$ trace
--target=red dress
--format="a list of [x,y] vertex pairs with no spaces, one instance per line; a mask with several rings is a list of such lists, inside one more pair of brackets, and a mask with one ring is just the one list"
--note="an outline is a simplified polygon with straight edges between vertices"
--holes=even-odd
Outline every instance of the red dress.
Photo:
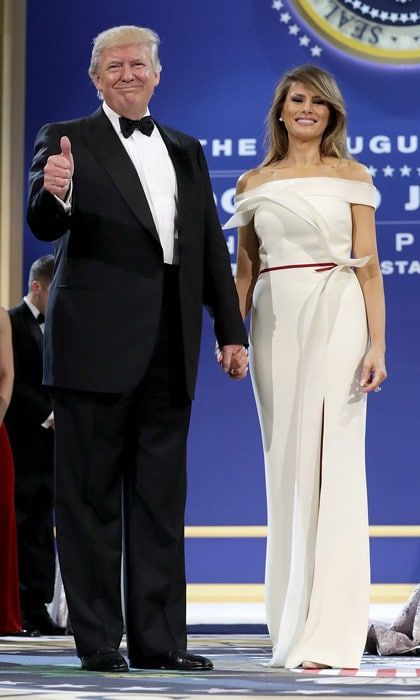
[[0,634],[5,635],[20,631],[22,627],[19,603],[17,547],[14,502],[14,468],[11,448],[4,423],[0,427],[0,571]]

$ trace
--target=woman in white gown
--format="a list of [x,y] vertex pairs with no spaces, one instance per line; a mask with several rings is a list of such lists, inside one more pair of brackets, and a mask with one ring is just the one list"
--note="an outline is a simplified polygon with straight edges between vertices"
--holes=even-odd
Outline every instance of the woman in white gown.
[[266,607],[269,631],[273,644],[272,666],[315,668],[330,667],[359,667],[367,633],[369,593],[369,555],[364,453],[366,396],[386,379],[384,356],[384,295],[375,239],[374,210],[377,194],[365,167],[348,158],[346,149],[345,112],[342,97],[332,76],[315,66],[302,66],[285,75],[277,87],[268,119],[270,141],[267,155],[261,167],[243,174],[238,183],[235,213],[224,228],[239,226],[237,287],[244,318],[251,310],[250,363],[253,385],[260,421],[265,459],[268,511],[268,531],[266,573]]

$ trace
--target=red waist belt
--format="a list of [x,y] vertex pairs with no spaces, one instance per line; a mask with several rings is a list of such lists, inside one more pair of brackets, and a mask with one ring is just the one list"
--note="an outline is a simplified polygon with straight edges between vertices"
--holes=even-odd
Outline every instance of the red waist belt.
[[314,267],[316,272],[320,272],[326,270],[331,270],[336,267],[337,267],[336,263],[330,262],[326,262],[322,263],[318,263],[298,264],[279,266],[271,267],[260,270],[260,274],[267,272],[275,271],[280,270],[300,268]]

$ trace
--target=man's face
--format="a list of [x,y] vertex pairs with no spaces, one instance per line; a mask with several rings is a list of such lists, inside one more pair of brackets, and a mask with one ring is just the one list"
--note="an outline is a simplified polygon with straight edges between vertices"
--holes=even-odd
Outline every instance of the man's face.
[[154,70],[151,59],[149,46],[141,43],[136,43],[106,48],[102,51],[97,74],[92,77],[96,88],[101,92],[106,103],[119,115],[134,119],[139,119],[145,114],[150,99],[161,76]]

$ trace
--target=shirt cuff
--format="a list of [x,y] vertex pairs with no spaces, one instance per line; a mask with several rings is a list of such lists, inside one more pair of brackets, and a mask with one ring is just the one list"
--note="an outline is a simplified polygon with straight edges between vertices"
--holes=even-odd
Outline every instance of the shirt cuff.
[[42,428],[48,429],[53,425],[54,421],[54,415],[52,411],[49,416],[47,418],[41,425]]
[[72,197],[73,185],[72,180],[71,180],[68,194],[66,200],[64,201],[58,197],[59,196],[54,195],[55,198],[60,204],[63,208],[66,214],[70,214],[72,205]]

